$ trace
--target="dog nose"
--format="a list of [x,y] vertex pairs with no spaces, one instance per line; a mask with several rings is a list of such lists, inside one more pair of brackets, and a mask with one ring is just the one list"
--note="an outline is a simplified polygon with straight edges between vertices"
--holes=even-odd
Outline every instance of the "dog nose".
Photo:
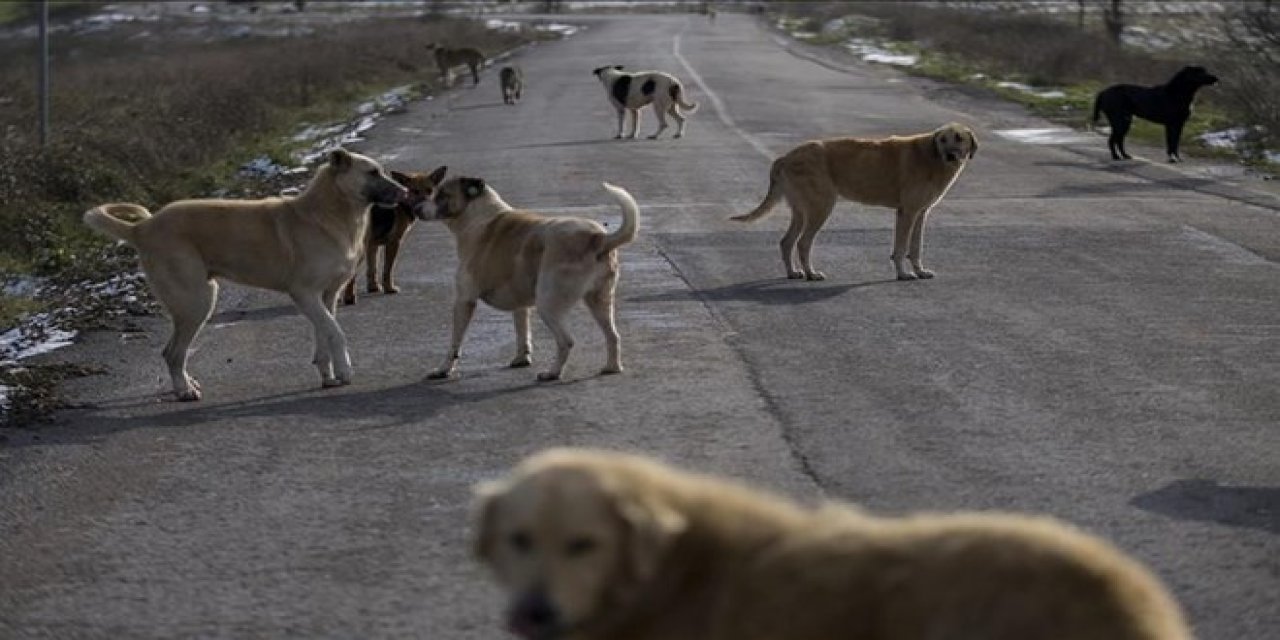
[[556,608],[542,591],[535,591],[527,594],[518,601],[511,613],[511,625],[516,632],[527,637],[543,637],[559,625],[560,617]]

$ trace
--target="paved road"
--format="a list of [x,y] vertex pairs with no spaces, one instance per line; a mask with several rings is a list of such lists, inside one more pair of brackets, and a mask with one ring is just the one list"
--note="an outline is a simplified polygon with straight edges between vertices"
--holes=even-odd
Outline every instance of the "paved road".
[[[281,297],[232,291],[193,359],[208,399],[197,406],[157,402],[161,332],[144,341],[97,333],[70,355],[109,364],[112,373],[75,382],[68,389],[83,405],[54,428],[14,435],[0,453],[0,637],[280,636],[498,638],[497,597],[466,553],[468,486],[553,443],[625,447],[752,480],[800,497],[844,497],[883,511],[968,508],[1045,511],[1107,536],[1157,569],[1185,603],[1202,639],[1271,639],[1280,624],[1280,268],[1280,212],[1264,198],[1159,167],[1115,168],[1100,145],[1031,145],[995,132],[1043,125],[1009,108],[875,69],[789,54],[769,32],[743,16],[723,15],[715,26],[684,16],[599,19],[574,38],[521,53],[529,85],[523,105],[502,106],[492,71],[481,83],[386,121],[363,148],[401,168],[449,167],[487,180],[518,206],[587,215],[617,224],[600,180],[627,186],[642,205],[642,239],[624,250],[620,316],[628,373],[596,378],[604,347],[585,312],[575,317],[578,342],[565,383],[536,386],[529,371],[502,368],[514,347],[507,316],[484,310],[473,327],[460,380],[438,385],[421,380],[446,349],[454,249],[443,227],[419,226],[400,269],[403,295],[367,298],[341,313],[358,367],[357,385],[332,392],[314,390],[308,329]],[[787,220],[785,208],[752,228],[725,221],[762,196],[770,157],[811,136],[921,131],[955,118],[977,126],[983,145],[971,167],[935,213],[926,246],[938,279],[910,284],[891,281],[890,213],[842,203],[815,251],[830,280],[809,284],[783,280],[775,245]],[[612,142],[612,113],[589,70],[606,62],[676,71],[702,106],[681,141]],[[550,338],[538,327],[534,355],[548,356]]]

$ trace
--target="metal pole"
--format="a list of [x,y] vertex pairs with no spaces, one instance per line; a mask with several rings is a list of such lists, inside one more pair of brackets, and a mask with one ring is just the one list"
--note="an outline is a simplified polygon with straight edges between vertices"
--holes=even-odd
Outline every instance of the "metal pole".
[[50,105],[50,95],[49,28],[48,21],[49,15],[48,0],[41,0],[39,28],[40,50],[40,59],[39,82],[40,118],[39,137],[41,146],[45,146],[48,142],[49,136]]

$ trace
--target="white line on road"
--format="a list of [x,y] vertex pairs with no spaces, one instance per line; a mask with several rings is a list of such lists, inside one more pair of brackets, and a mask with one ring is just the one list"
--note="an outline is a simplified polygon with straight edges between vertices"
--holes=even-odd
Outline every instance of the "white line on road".
[[[735,122],[720,98],[705,82],[701,76],[680,52],[682,38],[684,31],[683,29],[673,38],[673,55],[680,63],[688,74],[707,96],[711,102],[712,106],[722,123],[746,141],[767,159],[774,160],[775,154],[762,141],[739,127]],[[685,30],[689,26],[686,22]]]

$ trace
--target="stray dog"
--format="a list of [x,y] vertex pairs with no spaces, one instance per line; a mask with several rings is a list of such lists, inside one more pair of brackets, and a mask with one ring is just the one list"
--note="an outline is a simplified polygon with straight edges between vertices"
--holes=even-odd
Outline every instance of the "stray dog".
[[557,353],[555,365],[537,375],[538,381],[559,380],[573,343],[565,325],[565,315],[578,299],[584,302],[604,334],[607,345],[607,362],[601,374],[621,373],[620,339],[614,321],[614,294],[618,276],[617,248],[634,240],[638,229],[638,206],[627,191],[607,183],[602,184],[622,208],[623,224],[611,234],[595,221],[570,217],[548,217],[514,209],[481,179],[465,177],[445,181],[432,199],[418,206],[419,218],[442,220],[456,237],[459,260],[450,350],[443,364],[427,378],[446,379],[456,371],[461,345],[478,299],[499,310],[512,311],[519,349],[510,367],[523,367],[531,365],[530,308],[535,308],[556,339]]
[[[390,294],[398,293],[399,289],[394,282],[393,273],[403,240],[417,219],[414,210],[417,204],[431,197],[444,176],[447,167],[440,167],[430,174],[390,171],[391,178],[408,189],[408,195],[392,206],[373,205],[370,212],[370,224],[366,235],[364,257],[367,270],[367,289],[369,293],[384,292]],[[344,289],[343,302],[349,306],[357,300],[354,274]],[[380,282],[378,276],[379,249],[386,247],[382,261],[382,276]]]
[[632,73],[623,72],[623,65],[598,67],[593,72],[601,81],[609,93],[610,100],[617,111],[618,123],[615,139],[623,138],[625,114],[630,111],[633,125],[628,138],[635,138],[638,130],[639,110],[652,103],[660,126],[648,139],[656,139],[668,127],[665,115],[670,114],[677,122],[677,131],[674,137],[679,139],[684,134],[686,118],[678,109],[694,112],[698,107],[697,103],[685,103],[682,98],[683,90],[680,81],[670,74],[656,71],[644,71]]
[[1104,541],[1049,518],[993,513],[917,514],[899,518],[877,517],[837,503],[808,508],[737,484],[677,470],[646,458],[603,451],[556,449],[525,459],[506,480],[478,486],[473,550],[511,597],[506,613],[509,629],[528,640],[915,640],[949,638],[979,640],[1190,640],[1192,636],[1176,601],[1149,571]]
[[1108,145],[1113,160],[1132,159],[1124,147],[1124,140],[1131,126],[1134,115],[1165,126],[1165,140],[1169,162],[1176,163],[1181,161],[1178,148],[1183,127],[1191,112],[1191,105],[1198,90],[1202,87],[1216,84],[1219,79],[1200,66],[1186,66],[1176,73],[1167,84],[1149,87],[1124,84],[1113,85],[1101,91],[1096,97],[1091,121],[1097,123],[1100,114],[1105,114],[1111,128]]
[[523,83],[523,77],[522,70],[517,66],[505,66],[500,73],[500,81],[503,100],[505,104],[516,104],[521,98]]
[[475,48],[465,48],[451,49],[430,42],[425,48],[433,51],[435,59],[442,81],[446,84],[452,84],[452,78],[451,69],[459,65],[467,65],[473,77],[473,86],[479,85],[478,69],[484,66],[485,58],[484,54]]
[[[789,279],[823,280],[826,276],[813,268],[810,255],[813,241],[831,213],[838,197],[870,205],[886,206],[897,210],[892,258],[899,281],[935,277],[922,263],[923,231],[929,211],[944,196],[978,148],[972,129],[952,122],[926,134],[878,139],[840,138],[805,142],[772,163],[768,192],[762,203],[752,212],[730,218],[748,223],[768,214],[784,196],[792,211],[791,224],[781,240],[782,259]],[[801,271],[795,268],[792,257],[798,250]]]
[[200,385],[186,373],[189,346],[213,312],[218,290],[217,278],[286,293],[315,329],[314,361],[325,387],[349,384],[353,376],[346,338],[335,317],[338,293],[356,270],[367,228],[370,205],[394,203],[408,193],[376,161],[338,148],[298,197],[245,201],[205,199],[173,202],[154,214],[138,204],[105,204],[85,212],[84,221],[92,228],[134,246],[150,286],[171,317],[174,331],[163,351],[177,398],[183,402],[201,399]]

